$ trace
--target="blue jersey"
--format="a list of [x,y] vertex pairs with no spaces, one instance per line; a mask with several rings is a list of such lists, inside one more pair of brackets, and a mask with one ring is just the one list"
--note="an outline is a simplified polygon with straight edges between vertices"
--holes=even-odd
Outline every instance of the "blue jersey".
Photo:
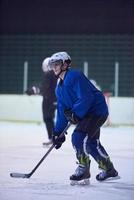
[[58,132],[62,132],[66,126],[68,122],[64,114],[64,110],[71,109],[74,114],[79,118],[82,119],[87,116],[90,115],[104,116],[108,114],[108,108],[106,103],[105,98],[101,91],[98,90],[86,77],[82,72],[71,69],[69,69],[66,73],[63,81],[59,81],[59,82],[56,88],[57,106],[57,117],[54,131]]

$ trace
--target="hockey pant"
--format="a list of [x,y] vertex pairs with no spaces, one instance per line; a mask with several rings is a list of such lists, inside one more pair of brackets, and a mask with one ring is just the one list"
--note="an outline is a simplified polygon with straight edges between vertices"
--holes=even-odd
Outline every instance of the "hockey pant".
[[[101,120],[100,122],[100,126],[98,122],[98,126],[97,126],[95,121],[91,121],[91,123],[88,123],[86,127],[88,127],[88,130],[90,130],[90,132],[86,133],[84,127],[83,130],[85,131],[82,131],[82,127],[78,126],[77,126],[72,135],[72,144],[74,148],[76,151],[76,156],[80,164],[82,164],[86,165],[90,164],[90,160],[89,155],[90,155],[95,159],[99,166],[99,168],[106,170],[111,169],[113,166],[108,154],[104,148],[101,144],[99,140],[100,134]],[[105,120],[103,119],[102,123],[104,123]],[[80,129],[81,127],[81,131]]]

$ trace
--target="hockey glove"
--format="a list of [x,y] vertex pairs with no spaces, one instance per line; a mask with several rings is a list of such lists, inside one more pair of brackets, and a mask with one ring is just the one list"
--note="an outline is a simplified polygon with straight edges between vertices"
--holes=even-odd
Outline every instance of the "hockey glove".
[[[59,149],[65,141],[66,139],[65,135],[63,134],[61,137],[59,133],[57,136],[57,133],[53,133],[52,138],[53,144],[54,144],[56,149]],[[65,132],[65,134],[66,134],[66,133]]]
[[33,95],[38,94],[40,93],[40,89],[36,86],[32,86],[31,88],[27,89],[25,93],[29,95]]
[[79,121],[78,117],[76,117],[76,115],[70,110],[65,110],[64,115],[65,113],[65,116],[67,119],[69,121],[73,124],[77,124]]

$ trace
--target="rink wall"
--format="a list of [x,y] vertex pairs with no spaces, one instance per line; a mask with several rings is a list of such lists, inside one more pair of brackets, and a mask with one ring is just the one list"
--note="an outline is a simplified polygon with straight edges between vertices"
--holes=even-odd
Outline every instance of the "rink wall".
[[42,100],[42,96],[36,96],[18,95],[0,95],[0,120],[15,121],[33,122],[41,122],[42,120],[42,112],[41,108],[42,104],[41,105]]
[[[0,95],[0,120],[9,121],[33,122],[42,122],[42,112],[41,108],[42,104],[42,96],[37,96],[17,95]],[[110,111],[109,119],[107,123],[107,124],[114,125],[134,125],[134,98],[120,97],[110,97],[108,102],[109,106],[109,113]]]

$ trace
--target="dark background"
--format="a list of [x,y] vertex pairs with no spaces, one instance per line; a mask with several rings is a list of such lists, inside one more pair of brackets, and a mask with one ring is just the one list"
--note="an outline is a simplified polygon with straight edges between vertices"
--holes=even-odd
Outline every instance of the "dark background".
[[44,33],[59,34],[63,33],[65,34],[72,33],[70,34],[87,33],[97,33],[97,34],[101,33],[105,34],[110,33],[122,33],[120,34],[129,33],[129,34],[134,33],[134,0],[115,0],[117,1],[109,0],[85,0],[81,1],[71,0],[25,0],[0,0],[0,17],[1,21],[0,32],[5,34],[28,33]]
[[87,61],[89,65],[89,79],[95,79],[104,92],[109,92],[114,96],[114,70],[115,62],[119,62],[119,96],[134,96],[134,31],[134,1],[126,0],[119,0],[114,1],[106,0],[71,1],[59,0],[55,1],[41,0],[0,0],[0,93],[9,94],[23,94],[23,70],[24,62],[28,61],[29,70],[28,73],[28,86],[40,83],[42,74],[41,66],[43,59],[58,51],[66,51],[71,55],[73,66],[83,70],[83,65],[84,61]]

